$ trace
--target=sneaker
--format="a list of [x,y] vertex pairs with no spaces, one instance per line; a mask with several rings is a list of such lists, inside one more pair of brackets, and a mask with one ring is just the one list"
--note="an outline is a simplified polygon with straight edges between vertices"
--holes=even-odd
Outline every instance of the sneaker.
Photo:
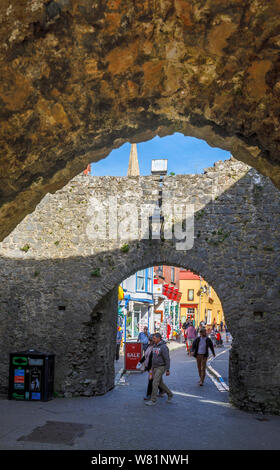
[[151,400],[148,401],[147,402],[146,400],[145,405],[152,406],[156,404],[157,403]]
[[165,394],[165,392],[161,392],[159,393],[158,393],[157,397],[161,397],[162,398]]
[[170,396],[168,396],[167,403],[171,403],[172,397],[173,399],[173,394]]
[[144,397],[144,400],[147,401],[151,400],[151,396],[148,396]]

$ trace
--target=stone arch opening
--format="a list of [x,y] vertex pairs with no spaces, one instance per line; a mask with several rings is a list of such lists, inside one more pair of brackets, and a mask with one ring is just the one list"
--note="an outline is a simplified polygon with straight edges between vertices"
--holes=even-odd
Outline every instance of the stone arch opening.
[[175,340],[183,343],[189,352],[188,346],[185,342],[183,326],[190,322],[198,330],[201,322],[206,326],[208,335],[214,326],[216,330],[225,325],[225,316],[222,303],[215,289],[201,276],[184,267],[165,265],[151,266],[140,269],[121,282],[121,292],[123,297],[118,302],[118,326],[121,327],[123,341],[137,341],[138,335],[146,325],[150,333],[160,332],[165,340]]
[[[205,140],[183,135],[182,133],[176,132],[174,134],[162,137],[157,136],[146,141],[135,144],[126,143],[115,149],[104,159],[91,163],[89,168],[85,171],[89,174],[96,176],[146,176],[151,175],[152,167],[151,169],[152,160],[157,159],[163,159],[167,160],[167,175],[188,174],[202,174],[205,168],[212,166],[217,162],[225,161],[231,157],[229,152],[216,147],[209,146]],[[131,175],[131,158],[135,164],[134,170]]]

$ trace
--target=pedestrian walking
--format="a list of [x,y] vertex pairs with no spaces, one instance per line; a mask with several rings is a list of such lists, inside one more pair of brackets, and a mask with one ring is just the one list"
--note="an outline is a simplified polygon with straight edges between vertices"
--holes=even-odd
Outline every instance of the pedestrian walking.
[[148,327],[146,326],[144,326],[143,330],[144,331],[139,333],[137,341],[138,342],[142,343],[143,351],[145,351],[149,344],[149,340]]
[[215,353],[213,344],[210,338],[207,337],[206,332],[206,328],[200,328],[200,337],[196,338],[193,343],[192,348],[192,355],[196,358],[197,362],[197,366],[200,379],[199,385],[202,387],[205,379],[206,365],[209,353],[209,348],[210,348],[214,357],[215,357]]
[[168,377],[170,374],[170,361],[169,350],[166,344],[162,339],[161,334],[155,332],[154,337],[154,345],[152,353],[152,364],[153,384],[152,389],[151,400],[145,402],[146,405],[154,405],[156,404],[158,388],[160,387],[168,396],[167,402],[170,403],[173,395],[167,386],[163,381],[162,377],[165,372]]
[[227,344],[229,342],[230,334],[230,333],[226,324],[225,325],[226,339]]
[[186,333],[186,348],[189,356],[190,354],[191,356],[191,350],[194,339],[197,337],[197,334],[196,330],[192,324],[187,328]]
[[[149,343],[142,358],[139,362],[139,364],[142,364],[141,370],[146,371],[148,371],[148,383],[146,395],[144,398],[146,401],[151,399],[153,383],[152,362],[154,341],[153,340],[153,335],[149,335]],[[164,391],[159,385],[159,395],[157,396],[163,396],[165,392]]]
[[120,350],[120,349],[122,338],[123,333],[121,327],[118,327],[117,329],[116,346],[116,358],[117,362],[119,360]]

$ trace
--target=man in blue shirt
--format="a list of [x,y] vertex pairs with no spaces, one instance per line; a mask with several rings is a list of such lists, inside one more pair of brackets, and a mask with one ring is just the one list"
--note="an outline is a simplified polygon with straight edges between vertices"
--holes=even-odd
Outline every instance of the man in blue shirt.
[[149,338],[148,327],[146,326],[144,326],[143,332],[140,332],[138,336],[137,342],[143,343],[142,344],[143,350],[144,352],[147,348],[149,343]]

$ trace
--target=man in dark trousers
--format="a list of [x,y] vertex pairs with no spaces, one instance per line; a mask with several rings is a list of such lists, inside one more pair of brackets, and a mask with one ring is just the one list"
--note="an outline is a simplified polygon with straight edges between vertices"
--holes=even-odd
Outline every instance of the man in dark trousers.
[[153,338],[154,346],[152,352],[152,364],[153,384],[152,391],[151,400],[145,402],[145,405],[155,405],[157,397],[158,390],[159,386],[163,392],[167,393],[168,397],[167,402],[170,403],[173,396],[173,394],[165,384],[162,379],[163,374],[166,373],[166,377],[170,375],[170,363],[169,350],[166,344],[159,333],[155,333]]
[[202,387],[205,379],[206,365],[209,353],[209,348],[210,348],[214,357],[215,357],[215,353],[213,344],[210,338],[208,338],[206,332],[206,328],[202,327],[200,330],[200,337],[196,338],[193,343],[192,348],[192,355],[197,359],[197,364],[200,380],[199,385]]

